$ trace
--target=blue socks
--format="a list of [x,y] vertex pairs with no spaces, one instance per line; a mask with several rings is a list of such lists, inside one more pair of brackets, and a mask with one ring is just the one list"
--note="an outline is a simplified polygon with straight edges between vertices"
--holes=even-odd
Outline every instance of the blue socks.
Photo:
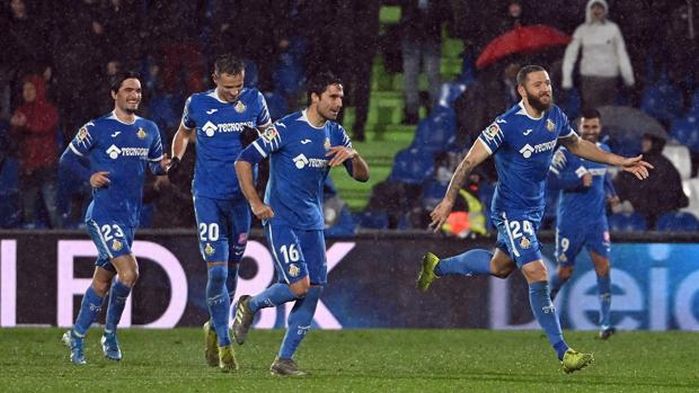
[[314,315],[323,287],[317,286],[312,286],[309,290],[305,297],[297,300],[288,317],[288,327],[279,352],[279,357],[288,359],[292,357],[301,342],[310,329]]
[[115,279],[109,292],[109,297],[105,327],[105,333],[114,333],[124,310],[126,301],[131,291],[131,287],[125,285],[117,279]]
[[206,291],[206,301],[213,325],[218,337],[218,346],[225,346],[230,345],[231,343],[228,327],[229,323],[230,300],[226,283],[228,276],[228,267],[224,265],[216,265],[208,268],[208,277]]
[[238,277],[239,263],[229,263],[228,268],[228,272],[226,284],[231,304],[232,304],[237,288]]
[[599,298],[600,298],[600,318],[599,322],[602,330],[611,328],[610,321],[611,291],[610,275],[608,274],[605,276],[598,276],[597,278]]
[[83,297],[80,310],[73,328],[73,333],[79,337],[84,337],[87,331],[98,315],[101,310],[103,299],[104,298],[97,295],[91,285]]
[[545,332],[551,345],[557,353],[559,360],[562,360],[564,354],[569,348],[563,338],[561,326],[554,306],[550,298],[548,283],[546,280],[529,284],[529,294],[530,306],[533,313],[538,322]]
[[295,299],[297,298],[293,293],[288,285],[284,283],[275,283],[260,293],[250,299],[249,307],[253,313],[262,308],[277,306]]
[[482,249],[473,249],[453,257],[442,259],[433,270],[438,276],[451,275],[463,275],[467,276],[490,275],[490,261],[493,256],[492,252]]

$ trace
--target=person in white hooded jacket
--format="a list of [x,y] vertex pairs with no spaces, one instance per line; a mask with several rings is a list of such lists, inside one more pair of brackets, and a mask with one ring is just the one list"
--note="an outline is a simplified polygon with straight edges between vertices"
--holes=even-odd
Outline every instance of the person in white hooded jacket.
[[620,74],[625,85],[629,87],[634,86],[634,78],[633,71],[624,40],[618,25],[608,19],[608,3],[604,0],[590,0],[586,7],[586,21],[575,29],[572,40],[566,49],[563,61],[562,72],[562,88],[567,90],[573,87],[573,70],[582,46],[582,54],[580,65],[580,86],[583,108],[597,108],[601,106],[613,104],[617,94],[618,78]]

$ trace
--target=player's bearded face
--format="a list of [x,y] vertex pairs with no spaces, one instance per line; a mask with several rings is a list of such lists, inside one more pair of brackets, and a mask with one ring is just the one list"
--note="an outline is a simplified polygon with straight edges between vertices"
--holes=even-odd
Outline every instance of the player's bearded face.
[[317,105],[318,113],[327,120],[336,120],[343,105],[342,101],[344,96],[343,90],[343,86],[339,84],[334,84],[328,86],[324,92],[321,95]]
[[596,143],[599,139],[601,128],[600,118],[582,118],[581,120],[580,129],[582,138],[590,142]]
[[528,88],[525,87],[527,99],[531,106],[539,111],[544,111],[548,110],[552,103],[551,91],[550,87],[542,90],[536,89],[532,91]]
[[134,113],[138,110],[142,97],[142,93],[140,81],[134,78],[131,78],[124,81],[115,96],[116,106],[121,110],[128,113]]

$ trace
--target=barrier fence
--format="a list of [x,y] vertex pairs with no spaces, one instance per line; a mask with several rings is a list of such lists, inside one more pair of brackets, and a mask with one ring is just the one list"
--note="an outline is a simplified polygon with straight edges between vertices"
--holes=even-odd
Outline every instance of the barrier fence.
[[[528,329],[537,327],[529,309],[527,286],[519,271],[505,281],[492,277],[446,277],[438,280],[427,294],[418,293],[414,285],[422,253],[429,250],[446,257],[473,247],[493,247],[493,239],[461,240],[422,233],[398,234],[376,232],[361,234],[351,238],[327,240],[329,281],[315,315],[314,327],[326,329],[359,328],[455,328]],[[699,234],[676,236],[647,234],[631,236],[613,235],[612,255],[612,321],[618,328],[628,330],[699,330]],[[0,231],[0,326],[36,325],[71,326],[79,307],[81,295],[89,285],[97,250],[84,232],[53,232]],[[133,249],[139,261],[141,275],[126,308],[120,325],[153,328],[171,328],[177,326],[199,326],[207,317],[205,301],[206,269],[199,253],[194,231],[181,230],[155,231],[142,230],[137,234]],[[595,274],[588,256],[583,252],[579,258],[574,275],[561,292],[556,302],[564,329],[596,329],[598,302]],[[237,296],[259,292],[275,280],[273,258],[261,236],[253,234],[241,265]],[[256,322],[256,328],[283,327],[290,306],[262,310]],[[549,270],[553,272],[553,237],[545,232],[541,238]]]

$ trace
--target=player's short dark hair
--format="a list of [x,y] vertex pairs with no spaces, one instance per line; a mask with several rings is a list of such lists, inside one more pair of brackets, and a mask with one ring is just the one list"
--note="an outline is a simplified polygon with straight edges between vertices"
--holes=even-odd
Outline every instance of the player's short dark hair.
[[113,93],[117,94],[124,81],[128,79],[138,79],[140,82],[140,76],[138,73],[130,71],[123,71],[117,73],[110,78],[110,89]]
[[529,74],[535,72],[546,71],[542,66],[536,65],[527,65],[525,66],[524,66],[518,71],[516,79],[518,85],[524,85],[525,81],[526,81]]
[[592,119],[597,118],[601,120],[601,115],[599,111],[597,109],[593,108],[587,108],[582,111],[582,112],[580,117],[586,119]]
[[217,57],[214,64],[214,73],[218,75],[225,73],[231,75],[237,75],[242,73],[245,67],[244,62],[235,56],[229,53],[227,53]]
[[324,71],[313,75],[307,84],[307,98],[309,106],[311,102],[311,95],[314,93],[320,96],[326,90],[328,86],[336,84],[342,84],[341,79],[329,71]]

